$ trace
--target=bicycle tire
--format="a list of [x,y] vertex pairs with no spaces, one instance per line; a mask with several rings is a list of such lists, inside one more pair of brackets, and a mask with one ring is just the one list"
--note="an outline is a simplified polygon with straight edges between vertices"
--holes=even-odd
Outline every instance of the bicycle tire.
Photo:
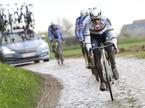
[[30,25],[34,30],[35,26],[35,21],[33,13],[31,13],[31,21]]
[[82,47],[82,54],[86,62],[88,62],[87,57],[87,53],[86,49],[84,45],[80,46]]
[[64,62],[62,55],[60,55],[60,59],[62,66],[63,64],[63,60]]
[[110,81],[110,76],[108,75],[109,71],[108,73],[109,68],[108,65],[109,65],[107,60],[104,60],[103,63],[105,72],[106,80],[106,84],[108,89],[109,89],[111,99],[113,102],[114,99],[112,91],[112,89]]
[[5,22],[4,13],[0,14],[0,31],[3,32],[6,30],[6,26]]
[[55,53],[56,60],[57,58],[58,65],[60,65],[59,56],[58,48],[59,49],[57,44],[56,48]]
[[63,65],[63,58],[62,54],[60,50],[60,49],[59,47],[58,58],[59,62],[60,60],[59,65]]
[[99,76],[97,70],[98,69],[95,69],[94,65],[91,69],[93,75],[95,75],[97,81],[99,82]]
[[57,57],[58,63],[59,65],[63,65],[63,60],[64,62],[63,58],[62,51],[59,45],[57,43],[57,49],[58,59]]
[[62,49],[60,49],[60,58],[62,66],[63,64],[63,60],[64,62],[62,51]]

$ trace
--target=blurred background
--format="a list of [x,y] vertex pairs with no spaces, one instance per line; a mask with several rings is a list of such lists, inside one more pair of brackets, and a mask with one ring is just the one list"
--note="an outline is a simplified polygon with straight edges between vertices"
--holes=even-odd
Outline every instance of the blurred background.
[[[118,42],[120,50],[120,54],[122,52],[132,53],[132,51],[143,56],[144,56],[144,48],[145,40],[144,42],[145,34],[145,14],[143,13],[145,1],[143,0],[137,1],[139,0],[133,0],[135,1],[129,0],[78,0],[29,0],[0,0],[0,2],[4,8],[8,8],[7,4],[11,5],[8,7],[15,8],[15,3],[17,3],[17,6],[21,5],[25,3],[29,4],[33,4],[31,9],[34,15],[35,21],[35,31],[40,34],[44,36],[47,41],[49,42],[47,36],[48,38],[47,29],[51,22],[54,22],[60,25],[61,25],[65,39],[65,43],[64,47],[65,53],[66,56],[73,55],[73,53],[81,54],[79,43],[75,38],[74,33],[75,19],[79,16],[81,8],[82,9],[86,9],[90,7],[98,7],[106,17],[110,18],[111,22],[114,27],[114,32],[118,38]],[[70,51],[70,49],[73,49],[73,52]]]

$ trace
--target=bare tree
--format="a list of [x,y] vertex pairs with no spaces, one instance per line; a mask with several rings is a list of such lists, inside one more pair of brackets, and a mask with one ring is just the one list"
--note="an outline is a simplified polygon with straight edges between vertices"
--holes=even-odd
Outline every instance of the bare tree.
[[65,36],[70,37],[68,36],[73,36],[74,32],[74,26],[71,21],[65,18],[63,20],[62,18],[61,22],[59,18],[59,23],[62,23],[60,24],[62,28],[62,30]]

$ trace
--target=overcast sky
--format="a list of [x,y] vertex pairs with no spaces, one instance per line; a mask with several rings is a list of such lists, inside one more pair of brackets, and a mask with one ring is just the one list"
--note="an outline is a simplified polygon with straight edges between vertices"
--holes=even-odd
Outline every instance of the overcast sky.
[[123,24],[133,23],[132,22],[133,20],[144,19],[145,19],[145,12],[144,14],[145,6],[145,0],[0,0],[0,3],[7,4],[7,3],[12,4],[16,2],[21,3],[26,2],[33,3],[34,5],[33,9],[36,21],[36,31],[47,31],[48,26],[51,22],[52,21],[56,22],[58,18],[61,19],[65,18],[70,20],[73,23],[71,24],[75,24],[75,20],[79,15],[80,10],[85,8],[92,7],[98,7],[102,10],[104,15],[110,18],[111,21],[114,26],[116,32],[120,29]]

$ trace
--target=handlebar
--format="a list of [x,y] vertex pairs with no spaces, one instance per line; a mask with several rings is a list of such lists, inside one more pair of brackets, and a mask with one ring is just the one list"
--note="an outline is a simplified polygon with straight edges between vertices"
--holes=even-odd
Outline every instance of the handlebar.
[[107,45],[102,45],[98,47],[99,46],[95,46],[91,49],[93,50],[97,48],[98,49],[102,49],[108,47],[113,46],[113,43],[111,43]]

